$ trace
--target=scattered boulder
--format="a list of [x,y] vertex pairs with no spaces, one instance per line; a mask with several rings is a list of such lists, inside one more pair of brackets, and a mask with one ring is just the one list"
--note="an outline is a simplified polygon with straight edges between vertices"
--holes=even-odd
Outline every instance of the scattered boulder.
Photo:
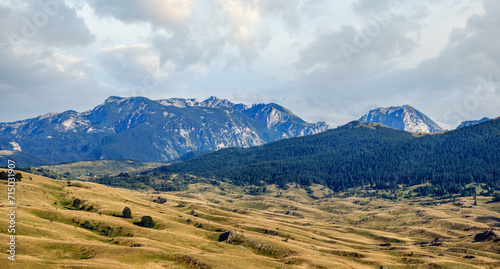
[[471,255],[467,255],[462,258],[468,259],[472,259],[477,258],[475,256]]
[[225,232],[219,235],[218,243],[219,242],[228,241],[229,239],[230,234],[231,236],[231,231],[226,231],[228,232]]
[[474,238],[474,242],[483,242],[487,241],[500,237],[500,235],[496,232],[491,230],[489,231],[488,231],[476,234]]

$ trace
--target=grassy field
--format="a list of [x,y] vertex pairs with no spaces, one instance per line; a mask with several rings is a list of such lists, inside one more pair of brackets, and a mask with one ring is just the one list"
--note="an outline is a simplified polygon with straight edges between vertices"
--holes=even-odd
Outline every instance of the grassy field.
[[[476,207],[471,197],[456,199],[455,203],[437,203],[431,206],[425,205],[431,198],[406,199],[396,202],[387,200],[356,197],[344,198],[325,198],[331,191],[321,186],[312,186],[309,191],[292,185],[285,191],[268,185],[266,193],[258,196],[245,195],[241,188],[224,183],[216,187],[204,184],[192,184],[187,192],[163,193],[119,189],[88,182],[55,180],[25,173],[16,189],[17,213],[16,262],[9,262],[5,250],[0,251],[0,268],[252,268],[500,268],[500,242],[497,238],[482,242],[473,242],[478,233],[497,229],[500,225],[500,203],[485,203],[492,198],[478,196]],[[1,180],[0,203],[0,240],[4,249],[8,241],[7,196],[6,182]],[[143,216],[151,216],[155,223],[155,228],[146,228],[136,225]],[[124,206],[132,210],[132,219],[120,217]],[[227,231],[231,232],[227,241],[219,242],[219,235]],[[83,203],[76,208],[72,205],[76,198]]]

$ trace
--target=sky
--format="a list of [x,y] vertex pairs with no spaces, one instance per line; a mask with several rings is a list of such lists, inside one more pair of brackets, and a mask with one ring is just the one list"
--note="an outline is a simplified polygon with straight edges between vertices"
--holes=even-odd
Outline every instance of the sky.
[[143,96],[151,99],[180,98],[195,98],[203,100],[211,96],[249,105],[255,103],[278,103],[309,122],[326,121],[332,128],[357,119],[373,108],[410,104],[431,118],[445,129],[454,129],[461,121],[500,116],[500,0],[424,0],[420,1],[392,0],[109,0],[50,0],[16,1],[0,0],[0,122],[8,122],[31,118],[51,112],[71,110],[82,112],[101,104],[109,96]]

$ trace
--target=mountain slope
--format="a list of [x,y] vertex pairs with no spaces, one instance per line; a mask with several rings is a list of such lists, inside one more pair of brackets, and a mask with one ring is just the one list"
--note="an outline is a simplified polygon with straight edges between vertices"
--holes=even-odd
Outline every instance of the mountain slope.
[[[172,160],[194,150],[216,150],[227,147],[250,147],[303,133],[315,133],[327,129],[322,125],[317,126],[301,121],[294,125],[293,132],[281,131],[279,121],[277,126],[258,121],[240,112],[248,109],[245,105],[233,103],[212,97],[200,103],[193,99],[170,99],[154,101],[143,97],[123,98],[111,96],[104,103],[91,110],[81,113],[70,111],[59,113],[51,113],[31,119],[10,123],[0,123],[0,150],[19,151],[39,159],[46,164],[97,159],[130,159],[144,161],[159,162]],[[34,164],[20,158],[19,163],[26,166]]]
[[293,137],[303,135],[310,135],[319,133],[328,130],[328,125],[322,121],[315,124],[310,124],[301,119],[285,108],[277,104],[271,103],[269,104],[258,104],[254,105],[250,108],[240,111],[244,114],[259,122],[265,124],[268,128],[282,132],[288,137]]
[[463,191],[463,186],[474,181],[500,186],[500,119],[441,134],[417,136],[410,133],[388,128],[380,124],[353,122],[345,126],[316,135],[283,140],[247,149],[235,148],[225,149],[184,162],[158,168],[154,171],[169,173],[182,173],[218,179],[227,179],[236,184],[245,185],[275,184],[283,186],[291,182],[307,185],[314,183],[325,185],[337,191],[352,187],[370,184],[382,189],[398,184],[417,185],[428,181],[441,186],[449,192],[455,193]]
[[458,125],[456,129],[462,128],[464,127],[473,125],[481,123],[487,121],[492,120],[486,117],[485,117],[479,120],[466,121],[462,121],[460,125],[459,126]]
[[444,130],[440,127],[428,117],[416,109],[408,105],[398,106],[384,108],[378,108],[370,111],[359,119],[359,121],[370,123],[379,123],[395,129],[411,132],[417,132],[432,133],[442,131]]

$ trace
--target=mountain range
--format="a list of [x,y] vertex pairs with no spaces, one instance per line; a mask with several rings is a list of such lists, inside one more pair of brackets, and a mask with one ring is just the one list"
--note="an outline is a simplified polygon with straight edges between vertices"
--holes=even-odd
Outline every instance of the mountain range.
[[[115,159],[126,159],[151,162],[165,162],[175,160],[187,160],[219,149],[231,147],[254,147],[285,138],[317,134],[327,130],[328,126],[325,122],[309,123],[294,114],[289,110],[275,103],[247,105],[233,103],[229,100],[212,97],[200,102],[195,99],[173,98],[169,99],[153,100],[142,97],[133,97],[127,98],[111,96],[105,102],[90,110],[80,113],[71,110],[60,113],[49,113],[35,118],[9,123],[0,123],[0,159],[10,158],[18,161],[20,166],[31,166],[88,160]],[[399,130],[416,133],[436,133],[444,130],[422,112],[408,105],[372,109],[358,120],[367,123],[378,123]],[[478,121],[464,121],[458,128],[483,122],[490,119],[484,118]]]
[[103,103],[91,110],[80,113],[71,110],[60,113],[50,113],[35,118],[9,123],[0,123],[0,151],[3,156],[19,160],[20,164],[26,166],[96,159],[128,159],[158,162],[171,161],[193,151],[212,151],[228,147],[249,147],[263,144],[281,139],[304,135],[316,134],[327,130],[328,125],[323,122],[313,124],[305,122],[290,111],[276,104],[255,104],[250,107],[214,97],[199,102],[194,99],[182,99],[178,98],[158,100],[152,100],[142,97],[123,98],[111,96]]

